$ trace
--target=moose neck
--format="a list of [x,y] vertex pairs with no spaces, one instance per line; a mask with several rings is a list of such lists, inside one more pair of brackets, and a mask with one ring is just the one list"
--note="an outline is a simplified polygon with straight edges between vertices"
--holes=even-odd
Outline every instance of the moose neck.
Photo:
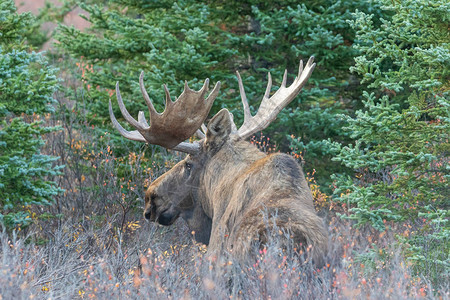
[[195,239],[198,242],[208,245],[210,240],[212,222],[210,217],[207,216],[200,205],[197,205],[193,207],[193,209],[182,212],[180,216],[185,220]]
[[205,166],[205,170],[201,180],[205,184],[201,184],[202,190],[199,195],[201,199],[199,199],[206,214],[211,218],[219,212],[223,212],[228,203],[228,198],[231,197],[231,192],[239,177],[256,161],[266,156],[266,154],[262,152],[250,143],[242,140],[229,139],[218,152],[213,154],[207,161]]

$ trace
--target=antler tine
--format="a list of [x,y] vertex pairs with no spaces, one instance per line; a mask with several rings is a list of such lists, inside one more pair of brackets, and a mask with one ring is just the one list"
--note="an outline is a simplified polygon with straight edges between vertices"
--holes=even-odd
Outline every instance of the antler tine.
[[286,87],[287,77],[287,70],[286,68],[284,73],[282,82],[281,87]]
[[238,71],[236,71],[236,73],[238,80],[239,89],[243,105],[244,113],[244,122],[251,119],[251,114],[247,98],[245,92],[245,91],[241,77]]
[[[310,57],[304,69],[303,68],[303,62],[300,60],[298,75],[290,86],[286,88],[287,74],[287,70],[285,70],[280,88],[269,98],[272,82],[271,76],[268,72],[268,82],[266,90],[260,106],[256,115],[249,118],[244,118],[244,123],[238,130],[237,135],[244,139],[259,131],[264,129],[277,117],[278,113],[288,105],[299,93],[311,75],[316,65],[314,62],[314,57]],[[238,77],[240,89],[244,90],[240,77]],[[246,117],[246,109],[244,103],[244,114]]]
[[234,122],[234,116],[230,111],[229,114],[231,121],[232,132],[236,132],[237,130],[237,128]]
[[124,118],[134,127],[139,130],[140,129],[142,130],[147,128],[144,127],[131,116],[127,110],[124,104],[120,93],[119,86],[119,82],[117,82],[116,85],[116,94],[119,106],[119,107]]
[[[215,99],[218,95],[219,91],[220,91],[221,83],[219,80],[215,85],[213,89],[209,95],[206,99],[205,101],[207,106],[208,104],[211,107]],[[209,82],[209,79],[207,79],[208,81],[206,82]]]
[[209,78],[205,79],[205,81],[202,87],[199,92],[199,93],[203,94],[208,91],[209,82]]
[[124,129],[117,120],[114,115],[112,107],[111,100],[109,100],[109,111],[110,117],[114,126],[119,132],[121,135],[128,139],[142,142],[146,142],[145,138],[137,131],[134,131],[130,132]]
[[166,84],[163,85],[163,86],[165,93],[166,98],[165,101],[165,110],[170,110],[173,103],[171,98],[170,93],[168,89]]
[[158,113],[155,109],[153,104],[149,97],[144,85],[143,79],[144,77],[144,71],[142,71],[140,75],[139,80],[140,89],[149,110],[150,115],[150,119],[152,119],[154,115],[157,115]]
[[144,113],[145,112],[139,111],[138,116],[138,122],[145,128],[149,127],[148,121],[147,123]]
[[[299,66],[299,70],[298,73],[297,78],[300,78],[303,71],[303,60],[300,60]],[[311,59],[311,57],[309,61],[308,59],[308,64],[309,62]]]
[[263,100],[265,98],[269,99],[270,93],[272,86],[272,78],[270,72],[268,72],[268,82],[264,96]]

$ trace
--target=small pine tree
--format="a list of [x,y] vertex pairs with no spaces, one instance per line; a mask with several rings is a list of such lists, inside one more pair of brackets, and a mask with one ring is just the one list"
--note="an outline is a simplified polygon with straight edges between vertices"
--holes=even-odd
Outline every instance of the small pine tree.
[[354,145],[345,146],[337,145],[339,153],[334,159],[354,170],[354,176],[336,176],[334,198],[350,205],[348,217],[357,221],[357,225],[368,223],[380,231],[386,230],[386,224],[408,225],[413,227],[398,238],[403,242],[409,258],[417,262],[421,272],[432,276],[437,280],[449,264],[449,239],[450,235],[448,203],[450,196],[448,186],[449,171],[448,167],[449,141],[449,114],[450,36],[448,27],[450,4],[446,1],[411,0],[391,1],[380,0],[382,7],[392,17],[382,20],[382,26],[375,27],[373,16],[360,12],[355,14],[356,19],[349,24],[357,31],[357,50],[361,51],[352,70],[362,77],[362,82],[367,84],[367,91],[363,93],[364,108],[357,111],[355,117],[346,117],[348,125],[345,129],[355,141]]
[[59,174],[60,166],[55,166],[56,157],[41,154],[45,134],[59,129],[44,126],[41,118],[53,112],[53,105],[55,101],[52,96],[57,88],[56,70],[47,65],[45,58],[40,54],[31,52],[25,36],[34,28],[34,17],[28,13],[18,15],[13,1],[1,1],[0,6],[0,135],[0,221],[8,228],[26,227],[32,220],[32,206],[51,205],[52,197],[61,191],[51,178]]

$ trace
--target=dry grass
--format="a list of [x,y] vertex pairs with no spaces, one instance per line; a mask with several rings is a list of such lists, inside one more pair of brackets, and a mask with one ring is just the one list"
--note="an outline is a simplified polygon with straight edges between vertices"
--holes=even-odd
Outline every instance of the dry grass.
[[1,235],[0,292],[2,299],[41,299],[106,298],[191,299],[342,299],[364,298],[375,299],[443,299],[448,298],[448,282],[435,289],[424,277],[413,275],[410,265],[403,260],[396,248],[387,254],[374,252],[374,245],[390,243],[394,238],[385,235],[376,237],[376,241],[367,239],[370,233],[351,230],[348,224],[334,217],[330,219],[331,249],[327,259],[328,264],[323,269],[317,270],[287,249],[283,251],[278,248],[276,237],[264,250],[256,250],[256,259],[243,266],[228,259],[212,260],[205,257],[203,247],[194,243],[189,236],[188,230],[180,219],[173,228],[164,228],[148,223],[135,230],[126,233],[114,232],[115,228],[97,222],[86,216],[76,223],[72,220],[61,222],[46,236],[50,239],[43,245],[38,246],[28,242],[43,233],[30,231],[26,237],[8,236],[4,231]]
[[[402,257],[396,243],[394,226],[391,232],[380,233],[367,228],[357,230],[352,228],[350,223],[337,217],[336,212],[345,213],[345,209],[329,202],[329,198],[321,194],[313,178],[308,178],[318,201],[317,205],[329,228],[331,248],[324,268],[318,270],[293,253],[292,247],[283,251],[277,246],[279,237],[277,233],[264,250],[255,249],[255,259],[242,266],[226,257],[215,259],[206,258],[204,247],[194,243],[185,224],[180,219],[173,227],[165,228],[143,221],[141,216],[143,192],[150,179],[158,176],[172,166],[177,159],[172,153],[158,154],[152,148],[130,149],[128,157],[117,158],[108,144],[111,137],[108,133],[98,134],[88,120],[75,114],[76,110],[65,100],[61,100],[59,118],[49,121],[65,129],[49,138],[47,149],[49,153],[60,156],[66,167],[59,183],[66,191],[46,213],[58,217],[49,219],[36,218],[32,226],[16,234],[0,232],[0,299],[203,299],[423,299],[449,299],[448,277],[432,285],[425,274],[414,274],[413,266]],[[42,208],[29,207],[38,214],[42,216]]]

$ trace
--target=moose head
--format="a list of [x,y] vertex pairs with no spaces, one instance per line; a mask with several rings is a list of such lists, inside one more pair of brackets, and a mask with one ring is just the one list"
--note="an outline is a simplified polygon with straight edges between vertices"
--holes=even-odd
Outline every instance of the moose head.
[[[143,72],[140,77],[140,87],[150,113],[150,126],[147,122],[143,112],[139,112],[137,122],[127,111],[121,98],[118,82],[115,88],[119,105],[123,118],[137,130],[129,132],[118,123],[113,113],[111,102],[109,107],[111,119],[114,125],[123,136],[129,139],[158,145],[188,154],[185,159],[176,164],[173,168],[151,183],[145,195],[144,218],[165,225],[171,225],[178,217],[182,217],[194,233],[197,240],[209,245],[208,252],[217,253],[225,249],[242,258],[248,253],[253,242],[258,241],[263,243],[266,239],[267,227],[263,217],[264,212],[274,219],[277,226],[291,230],[294,242],[313,247],[312,258],[316,264],[321,264],[326,251],[328,238],[321,219],[316,215],[310,190],[300,167],[292,157],[280,153],[267,155],[245,140],[257,132],[261,131],[277,118],[278,113],[294,99],[306,83],[315,68],[314,60],[311,56],[304,69],[301,60],[297,77],[290,86],[286,86],[287,78],[287,71],[285,71],[281,87],[271,96],[272,79],[269,72],[267,87],[256,116],[251,115],[242,80],[237,71],[238,83],[244,110],[244,124],[238,129],[234,123],[232,114],[226,109],[221,110],[204,126],[205,121],[214,100],[219,93],[220,81],[205,100],[208,89],[209,79],[205,80],[203,87],[198,91],[191,90],[186,83],[183,92],[174,103],[165,84],[166,104],[164,113],[157,113],[149,98],[143,83]],[[195,133],[201,139],[190,143],[184,142]]]

